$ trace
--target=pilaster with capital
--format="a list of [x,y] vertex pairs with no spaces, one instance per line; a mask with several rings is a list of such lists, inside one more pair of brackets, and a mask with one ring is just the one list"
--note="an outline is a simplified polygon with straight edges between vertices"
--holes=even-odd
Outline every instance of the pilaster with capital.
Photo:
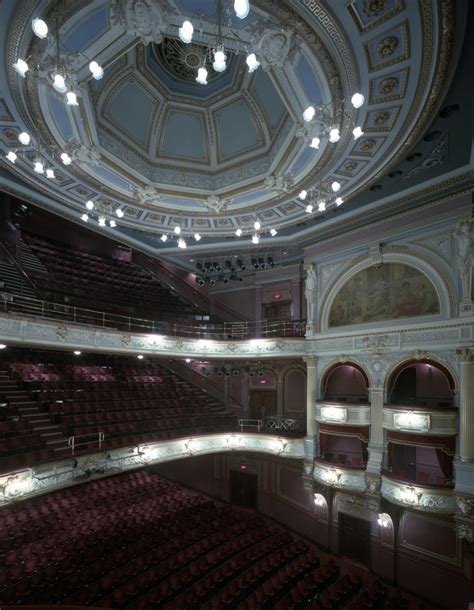
[[367,472],[372,474],[379,475],[382,469],[385,453],[383,422],[384,394],[383,387],[377,385],[370,388],[370,401],[371,405],[370,416],[370,434],[368,447],[369,455],[367,466]]
[[459,432],[458,459],[454,462],[455,472],[455,492],[467,497],[474,496],[474,348],[469,347],[456,350],[460,365],[460,375]]
[[316,420],[315,403],[317,395],[318,378],[317,373],[317,364],[318,358],[314,356],[310,356],[303,359],[305,360],[307,371],[306,413],[306,428],[305,449],[306,457],[313,460],[318,444],[318,433]]

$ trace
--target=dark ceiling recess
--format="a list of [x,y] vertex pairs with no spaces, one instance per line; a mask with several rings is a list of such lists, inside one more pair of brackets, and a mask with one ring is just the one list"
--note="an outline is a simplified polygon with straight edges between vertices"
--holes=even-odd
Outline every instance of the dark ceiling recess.
[[442,118],[447,118],[449,117],[460,110],[460,108],[459,104],[452,104],[447,106],[440,111],[439,116]]

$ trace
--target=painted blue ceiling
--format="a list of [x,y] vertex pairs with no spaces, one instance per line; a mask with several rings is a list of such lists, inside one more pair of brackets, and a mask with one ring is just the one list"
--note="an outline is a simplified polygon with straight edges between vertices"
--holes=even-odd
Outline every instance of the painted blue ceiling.
[[208,136],[204,118],[195,113],[190,113],[174,109],[169,112],[165,120],[164,127],[164,134],[161,145],[159,149],[159,155],[186,158],[204,162],[208,160],[207,145],[207,138]]
[[59,98],[57,93],[53,90],[49,90],[47,98],[49,108],[56,126],[63,138],[67,140],[73,136],[73,130],[68,116],[67,111],[62,99]]
[[86,15],[83,20],[67,33],[63,38],[62,42],[65,49],[70,50],[80,50],[89,46],[109,29],[109,13],[108,6],[104,5],[103,7],[93,12]]
[[131,82],[127,82],[122,86],[112,98],[105,110],[106,116],[121,130],[125,131],[137,141],[145,146],[152,111],[155,105],[154,101],[137,83]]
[[267,73],[263,71],[259,71],[256,75],[254,80],[253,87],[254,94],[263,110],[268,123],[272,131],[278,126],[284,115],[288,112],[271,79]]
[[216,112],[216,122],[218,126],[219,136],[220,150],[222,158],[229,158],[258,144],[262,141],[250,114],[248,106],[242,101],[238,101]]
[[[216,20],[216,0],[194,0],[177,0],[176,2],[182,13],[191,18],[199,12],[205,15],[210,21],[215,22]],[[236,17],[233,10],[229,11],[225,1],[223,2],[224,14],[224,21],[231,24],[232,28],[239,29],[246,27],[253,17],[251,13],[249,15],[244,21]],[[229,0],[227,4],[228,5],[232,6],[234,3]]]
[[304,55],[300,59],[296,67],[296,72],[299,78],[300,83],[303,87],[309,102],[313,105],[318,105],[322,103],[321,90],[319,82],[314,70]]

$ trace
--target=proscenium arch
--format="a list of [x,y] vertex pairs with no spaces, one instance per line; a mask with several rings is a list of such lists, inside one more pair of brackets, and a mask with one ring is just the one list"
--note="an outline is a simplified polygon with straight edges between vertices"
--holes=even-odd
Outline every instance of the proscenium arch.
[[[406,252],[392,252],[388,251],[382,253],[382,264],[395,263],[403,264],[414,268],[425,276],[433,286],[437,294],[440,306],[440,313],[429,316],[430,320],[448,319],[455,315],[455,305],[456,301],[454,288],[449,278],[434,262],[412,253]],[[369,255],[360,260],[351,261],[341,275],[335,279],[326,292],[319,309],[317,324],[318,329],[322,331],[338,331],[343,328],[347,328],[355,326],[362,327],[377,327],[384,326],[391,319],[352,325],[342,326],[333,328],[329,327],[329,317],[332,306],[338,293],[348,281],[359,272],[377,265]],[[415,320],[422,321],[426,317],[418,316]],[[401,320],[405,323],[413,318],[408,317]],[[400,320],[393,320],[394,324],[400,323]]]
[[409,355],[402,358],[391,364],[386,372],[384,382],[384,393],[387,398],[390,396],[390,391],[401,372],[411,365],[421,363],[431,364],[442,370],[446,376],[450,387],[454,397],[458,392],[459,386],[459,379],[455,370],[444,360],[440,358],[435,354],[431,353],[427,353],[421,358],[417,358]]

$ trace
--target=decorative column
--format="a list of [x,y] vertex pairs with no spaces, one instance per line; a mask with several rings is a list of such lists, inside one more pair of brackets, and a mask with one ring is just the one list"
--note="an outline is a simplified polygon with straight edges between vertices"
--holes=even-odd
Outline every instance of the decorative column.
[[459,418],[459,442],[458,453],[459,459],[455,461],[456,479],[455,492],[474,496],[474,348],[464,348],[456,350],[460,363],[460,395]]
[[382,469],[385,452],[383,422],[384,394],[383,386],[374,386],[370,388],[370,402],[371,406],[370,413],[370,434],[368,448],[369,456],[367,466],[367,473],[373,475],[378,478]]
[[457,221],[456,230],[453,236],[457,238],[457,266],[461,281],[461,296],[462,294],[459,316],[470,316],[473,312],[472,287],[472,282],[474,255],[474,220],[473,217]]
[[319,441],[316,420],[315,404],[317,393],[317,363],[318,357],[310,356],[303,359],[306,361],[307,373],[306,411],[306,426],[305,449],[305,459],[313,461],[314,456],[318,454]]
[[283,385],[283,381],[281,368],[276,371],[276,379],[277,401],[277,416],[283,419],[284,415],[284,404]]
[[305,266],[306,273],[305,288],[305,295],[307,312],[306,321],[306,336],[313,334],[314,330],[316,302],[317,300],[317,290],[318,284],[316,266],[312,263]]

